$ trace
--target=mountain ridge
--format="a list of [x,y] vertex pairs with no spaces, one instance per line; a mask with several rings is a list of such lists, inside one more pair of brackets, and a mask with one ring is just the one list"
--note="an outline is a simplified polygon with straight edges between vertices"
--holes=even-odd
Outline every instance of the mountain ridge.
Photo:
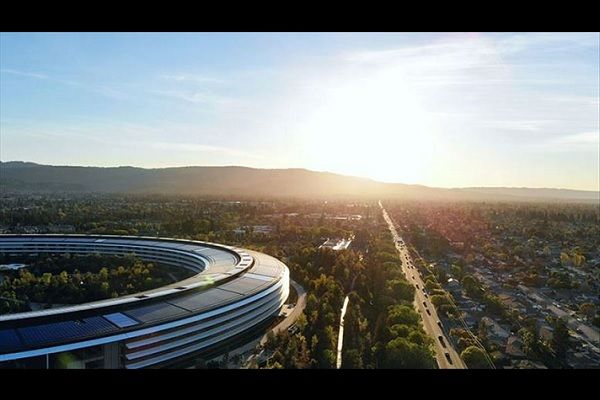
[[416,184],[386,183],[367,178],[350,176],[323,171],[314,171],[302,168],[266,169],[241,166],[193,166],[158,168],[145,168],[129,166],[109,167],[77,166],[55,166],[19,161],[0,162],[0,186],[3,192],[96,192],[119,193],[162,193],[217,196],[264,197],[370,197],[433,200],[516,201],[571,201],[600,202],[600,192],[594,191],[550,188],[480,187],[456,188],[438,188]]

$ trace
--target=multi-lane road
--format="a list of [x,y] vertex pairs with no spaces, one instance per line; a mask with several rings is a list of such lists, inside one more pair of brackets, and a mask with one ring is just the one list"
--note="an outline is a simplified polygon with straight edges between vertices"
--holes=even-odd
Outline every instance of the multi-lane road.
[[414,265],[406,245],[397,232],[394,224],[380,201],[379,204],[382,210],[383,216],[389,228],[400,256],[403,271],[408,281],[414,285],[416,290],[415,301],[415,307],[422,317],[425,332],[434,339],[434,343],[435,357],[439,367],[443,369],[460,369],[467,368],[457,352],[447,338],[434,306],[430,301],[420,274]]

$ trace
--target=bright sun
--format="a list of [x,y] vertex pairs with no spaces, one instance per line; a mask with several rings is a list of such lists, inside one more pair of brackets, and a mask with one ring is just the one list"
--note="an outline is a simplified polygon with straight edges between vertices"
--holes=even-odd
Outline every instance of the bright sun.
[[382,181],[414,183],[425,181],[434,160],[432,146],[435,127],[431,117],[419,106],[420,98],[403,79],[398,70],[391,69],[359,78],[345,77],[343,81],[337,80],[324,83],[317,103],[300,128],[305,141],[305,152],[304,157],[312,169],[325,170],[352,175],[367,177]]

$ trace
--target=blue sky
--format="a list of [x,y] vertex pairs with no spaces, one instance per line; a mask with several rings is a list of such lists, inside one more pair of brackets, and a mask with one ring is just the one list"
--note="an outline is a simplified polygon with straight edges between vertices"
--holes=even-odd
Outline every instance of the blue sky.
[[496,186],[552,187],[599,190],[599,33],[495,34],[490,33],[382,34],[276,34],[272,33],[234,34],[41,34],[2,33],[0,39],[0,160],[20,160],[59,165],[73,165],[161,167],[191,165],[239,165],[267,168],[303,167],[394,182],[415,183],[441,187]]

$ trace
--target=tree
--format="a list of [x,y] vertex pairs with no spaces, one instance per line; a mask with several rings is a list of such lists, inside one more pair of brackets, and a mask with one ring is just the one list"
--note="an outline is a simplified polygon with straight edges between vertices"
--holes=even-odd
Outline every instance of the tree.
[[410,327],[408,325],[402,324],[395,324],[389,328],[390,334],[392,338],[403,337],[408,337],[411,331]]
[[581,313],[589,319],[592,319],[596,312],[596,306],[592,303],[584,303],[580,305],[579,309]]
[[569,347],[569,340],[570,336],[568,328],[564,319],[560,318],[551,318],[551,324],[554,329],[551,345],[552,350],[554,351],[557,357],[561,360],[565,358],[567,351]]
[[395,279],[388,282],[388,287],[391,292],[393,297],[397,300],[402,300],[411,301],[414,299],[415,287],[408,282],[404,280]]
[[468,367],[472,369],[486,369],[490,368],[484,352],[481,348],[474,346],[469,346],[461,353],[461,357]]
[[451,267],[451,271],[454,278],[458,280],[462,279],[463,275],[463,269],[460,265],[454,264]]
[[466,292],[470,297],[477,298],[481,297],[481,290],[480,285],[476,278],[470,275],[465,275],[461,282],[461,283],[463,287],[464,287]]
[[432,279],[427,279],[425,283],[425,286],[428,291],[431,292],[437,289],[439,289],[441,288],[439,284],[438,284]]
[[320,366],[320,368],[334,368],[336,364],[336,361],[337,357],[336,352],[330,349],[326,349],[323,353],[323,362]]
[[413,343],[406,339],[401,337],[393,340],[386,345],[383,360],[383,368],[413,368],[418,369],[429,368],[433,368],[434,364],[434,360],[432,352],[427,346],[424,346]]
[[484,347],[489,348],[488,341],[489,328],[487,324],[482,320],[480,320],[478,326],[478,331],[477,335],[479,339],[479,340],[483,345]]
[[419,323],[420,317],[418,313],[411,307],[404,305],[396,305],[391,307],[388,313],[388,326],[391,326],[397,324],[415,325]]
[[584,256],[580,254],[576,253],[572,255],[572,261],[574,266],[576,267],[580,267],[585,264],[586,260],[585,256]]
[[506,309],[504,305],[498,296],[492,295],[491,294],[484,297],[484,302],[486,306],[486,310],[495,315],[502,317],[504,317],[506,313]]
[[432,295],[430,299],[432,304],[438,309],[443,305],[450,304],[450,299],[449,301],[448,295],[444,294],[445,295]]
[[271,364],[270,362],[267,367],[269,369],[283,369],[283,367],[278,361],[275,361]]
[[361,355],[359,351],[355,349],[351,349],[344,352],[342,360],[342,368],[349,369],[363,369],[363,361]]
[[529,328],[522,328],[517,332],[521,338],[523,342],[523,350],[526,355],[531,358],[536,358],[539,356],[541,349],[541,344],[534,326]]

